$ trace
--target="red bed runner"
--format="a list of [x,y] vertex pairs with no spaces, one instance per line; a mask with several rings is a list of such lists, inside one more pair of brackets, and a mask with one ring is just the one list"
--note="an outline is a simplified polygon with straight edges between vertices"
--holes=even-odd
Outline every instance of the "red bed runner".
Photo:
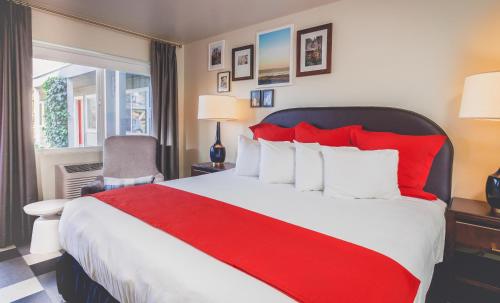
[[402,266],[393,260],[375,251],[338,239],[219,201],[192,193],[164,186],[152,184],[125,188],[95,194],[94,197],[143,221],[170,234],[213,257],[234,267],[270,285],[296,300],[302,302],[413,302],[420,282]]

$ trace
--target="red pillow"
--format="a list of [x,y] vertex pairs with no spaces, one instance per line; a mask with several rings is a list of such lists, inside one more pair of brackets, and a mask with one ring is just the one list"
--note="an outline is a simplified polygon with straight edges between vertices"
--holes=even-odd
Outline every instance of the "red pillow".
[[421,136],[403,135],[387,132],[372,132],[361,130],[354,130],[351,134],[352,141],[354,145],[363,150],[392,149],[399,150],[398,181],[399,187],[422,191],[426,183],[434,159],[446,140],[446,136],[442,135],[433,135]]
[[269,123],[262,123],[249,127],[251,131],[252,131],[254,135],[254,139],[259,139],[259,138],[270,141],[293,141],[295,136],[294,128],[289,128],[281,127],[277,125]]
[[313,143],[317,142],[321,145],[330,146],[354,146],[351,142],[351,132],[356,129],[362,130],[362,125],[354,125],[342,127],[334,129],[320,129],[306,122],[302,122],[295,126],[295,138],[298,142],[307,143]]

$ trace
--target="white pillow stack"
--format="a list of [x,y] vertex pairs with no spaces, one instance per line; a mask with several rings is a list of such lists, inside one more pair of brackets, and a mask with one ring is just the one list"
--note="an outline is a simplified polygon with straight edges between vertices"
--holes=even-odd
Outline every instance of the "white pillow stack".
[[238,139],[238,147],[236,164],[235,171],[237,175],[246,176],[259,176],[260,162],[260,145],[258,141],[248,138],[244,136],[240,135]]
[[321,151],[321,145],[318,143],[302,143],[294,141],[296,151],[295,156],[295,188],[299,191],[319,191],[323,190],[323,157]]
[[332,147],[322,146],[318,143],[306,143],[282,141],[253,140],[239,135],[238,152],[235,171],[237,175],[246,176],[258,176],[261,181],[267,183],[275,183],[294,184],[297,191],[322,191],[325,196],[336,198],[363,199],[392,199],[400,196],[398,185],[398,164],[399,158],[397,150],[384,150],[362,151],[355,147]]
[[324,158],[324,195],[336,198],[368,198],[391,199],[400,196],[397,174],[398,168],[398,151],[394,150],[380,150],[366,151],[334,148],[330,147],[322,147],[322,151]]
[[[302,143],[294,141],[296,150],[295,167],[296,170],[295,175],[295,188],[299,191],[322,191],[324,188],[324,158],[322,150],[324,147],[317,143]],[[329,147],[332,149],[344,150],[359,151],[356,147]]]
[[260,147],[261,147],[260,162],[259,179],[264,182],[269,183],[295,183],[295,149],[293,143],[286,141],[270,141],[259,139]]

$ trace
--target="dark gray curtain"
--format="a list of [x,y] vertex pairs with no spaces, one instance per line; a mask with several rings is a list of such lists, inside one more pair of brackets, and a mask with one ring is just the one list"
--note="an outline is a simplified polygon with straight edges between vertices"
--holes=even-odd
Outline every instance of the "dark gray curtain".
[[31,220],[23,211],[23,206],[37,200],[37,187],[34,150],[32,135],[32,42],[31,9],[5,0],[0,0],[0,248],[13,243],[20,243],[28,241],[31,234]]
[[157,138],[159,143],[158,150],[158,163],[160,170],[167,180],[179,177],[178,137],[177,77],[176,46],[152,40],[150,54],[152,93],[152,103],[153,133]]

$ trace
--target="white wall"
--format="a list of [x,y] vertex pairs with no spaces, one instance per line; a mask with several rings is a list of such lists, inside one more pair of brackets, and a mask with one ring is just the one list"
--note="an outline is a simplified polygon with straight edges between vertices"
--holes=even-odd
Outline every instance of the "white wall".
[[[107,29],[101,27],[38,11],[32,9],[32,20],[33,40],[102,53],[142,61],[149,62],[149,40],[140,38],[123,33]],[[37,177],[40,199],[49,199],[54,197],[55,191],[55,164],[65,164],[100,161],[102,157],[102,150],[99,148],[71,149],[36,150],[37,164]],[[184,92],[184,48],[177,48],[177,60],[179,81],[178,85],[179,91],[179,116],[182,123],[179,129],[180,141],[180,147],[184,144],[183,126]],[[180,160],[184,161],[182,152]]]
[[[270,109],[247,109],[248,116],[244,121],[223,123],[222,140],[227,149],[229,161],[234,161],[236,152],[236,139],[238,134],[249,133],[246,126],[256,123],[273,111],[289,107],[364,105],[391,106],[412,110],[427,116],[442,126],[451,138],[455,148],[454,183],[455,196],[484,199],[484,184],[486,176],[496,170],[500,164],[500,122],[465,120],[457,118],[464,76],[474,73],[500,69],[500,0],[345,0],[191,43],[185,47],[185,141],[186,156],[184,164],[186,171],[193,162],[208,160],[208,148],[214,142],[215,123],[196,120],[197,99],[200,94],[216,94],[216,72],[207,72],[207,46],[209,42],[226,39],[226,71],[231,69],[231,48],[255,42],[255,32],[293,23],[296,30],[333,22],[333,70],[332,74],[293,79],[294,85],[275,88],[275,107]],[[231,94],[248,101],[250,89],[256,89],[256,80],[232,82]]]
[[32,31],[33,39],[60,45],[88,50],[145,61],[149,61],[149,41],[144,39],[127,34],[74,20],[56,15],[38,11],[33,9],[32,12]]

